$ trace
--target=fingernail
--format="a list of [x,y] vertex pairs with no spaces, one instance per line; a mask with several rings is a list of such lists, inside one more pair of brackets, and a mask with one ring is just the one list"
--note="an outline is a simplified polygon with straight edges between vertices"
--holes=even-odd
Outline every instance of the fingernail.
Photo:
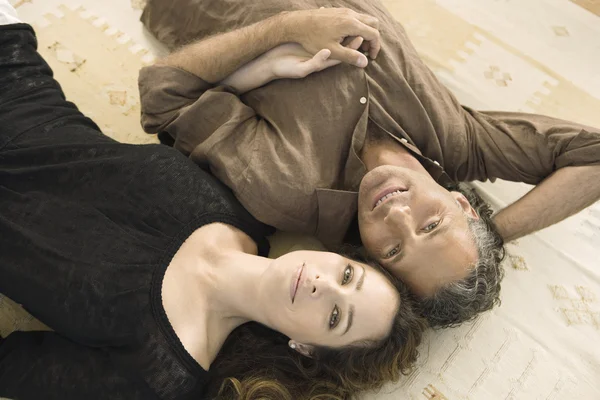
[[359,57],[358,59],[357,66],[363,68],[367,66],[368,62],[366,57]]

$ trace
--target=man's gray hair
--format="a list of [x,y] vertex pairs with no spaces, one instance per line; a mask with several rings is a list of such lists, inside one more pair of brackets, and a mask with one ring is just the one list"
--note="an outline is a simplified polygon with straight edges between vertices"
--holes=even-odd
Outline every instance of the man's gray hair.
[[505,256],[504,242],[491,218],[492,212],[490,206],[472,189],[462,184],[457,187],[453,187],[448,189],[461,192],[467,199],[479,216],[479,219],[469,218],[468,222],[470,230],[478,251],[478,261],[472,267],[467,277],[441,288],[434,295],[420,300],[423,315],[427,318],[430,326],[438,328],[455,326],[473,319],[480,313],[491,309],[500,303],[500,289],[504,273],[502,262]]

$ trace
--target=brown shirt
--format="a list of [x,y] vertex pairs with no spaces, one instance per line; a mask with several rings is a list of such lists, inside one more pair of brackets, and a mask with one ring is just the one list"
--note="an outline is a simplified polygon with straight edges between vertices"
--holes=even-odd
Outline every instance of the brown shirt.
[[[200,164],[208,164],[214,174],[231,187],[242,204],[258,219],[279,229],[314,234],[326,243],[335,243],[341,240],[357,210],[357,188],[366,171],[358,156],[365,140],[367,129],[386,132],[415,155],[440,184],[461,181],[502,179],[536,184],[557,169],[566,166],[600,164],[600,130],[544,116],[507,112],[478,112],[462,106],[421,61],[401,25],[390,16],[377,0],[346,0],[338,4],[377,17],[380,21],[382,51],[364,70],[347,65],[340,65],[300,80],[279,80],[240,96],[225,86],[213,87],[198,77],[177,68],[153,66],[142,69],[139,79],[143,127],[148,133],[166,132],[175,139],[175,147]],[[237,27],[250,24],[284,10],[320,7],[322,2],[314,0],[264,0],[248,8],[247,3],[217,2],[197,2],[189,0],[150,0],[141,19],[159,39],[173,46],[212,34],[226,27]]]

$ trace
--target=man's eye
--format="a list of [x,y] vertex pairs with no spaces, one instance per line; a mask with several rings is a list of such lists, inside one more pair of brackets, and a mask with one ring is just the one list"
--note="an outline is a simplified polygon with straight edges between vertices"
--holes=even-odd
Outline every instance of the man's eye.
[[329,325],[330,329],[334,329],[338,324],[340,319],[340,312],[338,307],[336,306],[335,306],[330,317]]
[[428,233],[429,232],[433,231],[440,223],[440,221],[436,221],[426,226],[423,230]]
[[353,277],[354,271],[353,267],[350,265],[348,265],[345,269],[343,274],[342,281],[342,285],[345,285],[351,281]]
[[394,256],[398,253],[400,249],[399,246],[397,246],[385,255],[385,258],[388,259]]

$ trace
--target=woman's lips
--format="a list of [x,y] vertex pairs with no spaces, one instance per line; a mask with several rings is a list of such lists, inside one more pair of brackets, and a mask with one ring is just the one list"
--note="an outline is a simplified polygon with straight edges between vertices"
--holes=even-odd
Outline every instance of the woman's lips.
[[290,285],[290,291],[291,301],[293,305],[295,298],[300,281],[304,267],[304,263],[300,266],[299,266],[295,274],[294,275]]

